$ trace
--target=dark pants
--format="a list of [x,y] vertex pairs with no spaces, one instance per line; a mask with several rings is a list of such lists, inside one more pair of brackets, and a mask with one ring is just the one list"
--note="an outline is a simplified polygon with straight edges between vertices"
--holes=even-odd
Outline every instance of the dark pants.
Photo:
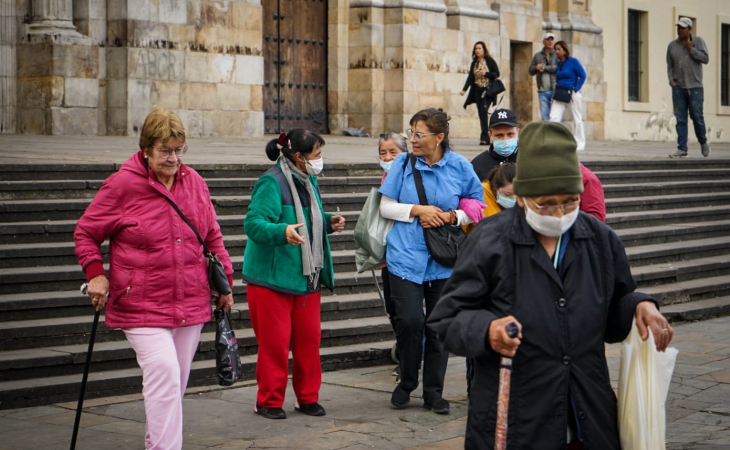
[[382,289],[384,302],[384,306],[389,319],[395,333],[395,306],[391,297],[390,292],[390,282],[389,273],[386,266],[381,269]]
[[[444,380],[448,359],[448,353],[440,343],[435,333],[425,327],[425,320],[430,315],[438,301],[446,279],[430,281],[418,284],[390,274],[390,295],[395,306],[395,312],[396,346],[400,361],[401,377],[399,388],[409,393],[417,388],[419,383],[419,368],[423,354],[423,397],[425,401],[430,403],[442,397]],[[423,340],[424,330],[426,335],[425,346],[425,354],[423,350]],[[426,303],[426,313],[424,317],[423,309],[423,299]]]
[[683,89],[679,85],[675,85],[672,89],[672,95],[674,114],[677,122],[676,129],[678,136],[678,149],[687,152],[688,128],[688,111],[693,123],[695,134],[700,144],[704,144],[707,140],[705,124],[703,114],[703,108],[704,92],[702,87],[690,89]]
[[477,108],[480,121],[481,132],[480,136],[480,140],[485,142],[490,143],[490,139],[488,133],[489,129],[488,124],[489,117],[488,110],[488,105],[482,95],[486,88],[482,88],[478,86],[474,85],[474,87],[476,94],[474,98],[477,102],[475,104]]

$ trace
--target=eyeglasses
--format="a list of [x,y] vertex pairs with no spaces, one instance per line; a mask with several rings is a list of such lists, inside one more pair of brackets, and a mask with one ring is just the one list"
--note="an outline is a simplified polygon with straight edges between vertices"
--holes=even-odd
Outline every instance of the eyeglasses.
[[405,131],[407,136],[409,140],[413,139],[416,143],[421,141],[423,137],[428,136],[435,135],[438,133],[428,133],[426,134],[418,132],[414,132],[410,129]]
[[567,203],[559,205],[544,205],[546,206],[538,205],[532,198],[528,198],[533,204],[537,209],[539,214],[544,215],[553,215],[559,208],[565,215],[574,211],[578,208],[580,204],[580,200],[571,203]]
[[184,156],[188,149],[187,143],[182,146],[174,149],[166,148],[154,147],[159,153],[163,158],[168,159],[174,151],[175,155],[179,158]]

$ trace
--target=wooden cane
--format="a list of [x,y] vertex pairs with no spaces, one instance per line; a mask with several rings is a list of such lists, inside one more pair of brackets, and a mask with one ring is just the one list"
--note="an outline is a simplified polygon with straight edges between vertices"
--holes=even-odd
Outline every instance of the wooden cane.
[[[94,316],[86,358],[85,366],[82,378],[79,397],[71,439],[70,450],[75,450],[78,433],[85,394],[85,390],[88,378],[90,367],[96,332],[98,325],[101,310],[96,310]],[[83,294],[87,293],[88,284],[84,283],[80,289]]]
[[[502,357],[500,363],[499,389],[494,450],[506,450],[507,444],[508,420],[508,415],[510,392],[510,385],[512,366],[512,358]],[[519,334],[519,328],[516,323],[511,322],[506,325],[507,335],[511,338],[516,338]]]

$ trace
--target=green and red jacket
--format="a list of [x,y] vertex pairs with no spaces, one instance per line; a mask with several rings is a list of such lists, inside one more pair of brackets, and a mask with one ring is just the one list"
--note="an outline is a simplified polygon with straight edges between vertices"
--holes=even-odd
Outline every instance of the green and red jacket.
[[[302,258],[299,246],[293,246],[286,241],[285,230],[288,224],[298,224],[291,189],[278,163],[259,178],[253,188],[249,209],[244,221],[244,230],[248,237],[245,251],[243,267],[243,279],[246,283],[268,288],[280,292],[296,295],[306,295],[308,278],[302,274]],[[334,272],[330,247],[327,235],[333,232],[330,221],[333,214],[323,212],[320,192],[315,175],[308,178],[315,188],[317,202],[322,213],[324,227],[322,244],[324,253],[324,266],[320,275],[321,284],[332,290],[334,286]],[[303,209],[308,230],[311,230],[310,197],[304,184],[297,175],[292,174]],[[303,245],[310,245],[310,239]]]

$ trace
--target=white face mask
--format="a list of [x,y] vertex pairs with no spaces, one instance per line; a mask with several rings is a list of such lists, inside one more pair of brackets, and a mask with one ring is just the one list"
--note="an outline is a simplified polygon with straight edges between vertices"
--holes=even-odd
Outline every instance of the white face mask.
[[558,237],[570,229],[576,220],[579,214],[579,209],[564,215],[560,218],[549,216],[539,214],[527,206],[527,200],[523,198],[525,204],[526,214],[526,220],[529,225],[535,232],[548,237]]
[[315,160],[306,160],[306,169],[307,173],[311,175],[318,176],[322,172],[324,164],[323,161],[323,157]]

